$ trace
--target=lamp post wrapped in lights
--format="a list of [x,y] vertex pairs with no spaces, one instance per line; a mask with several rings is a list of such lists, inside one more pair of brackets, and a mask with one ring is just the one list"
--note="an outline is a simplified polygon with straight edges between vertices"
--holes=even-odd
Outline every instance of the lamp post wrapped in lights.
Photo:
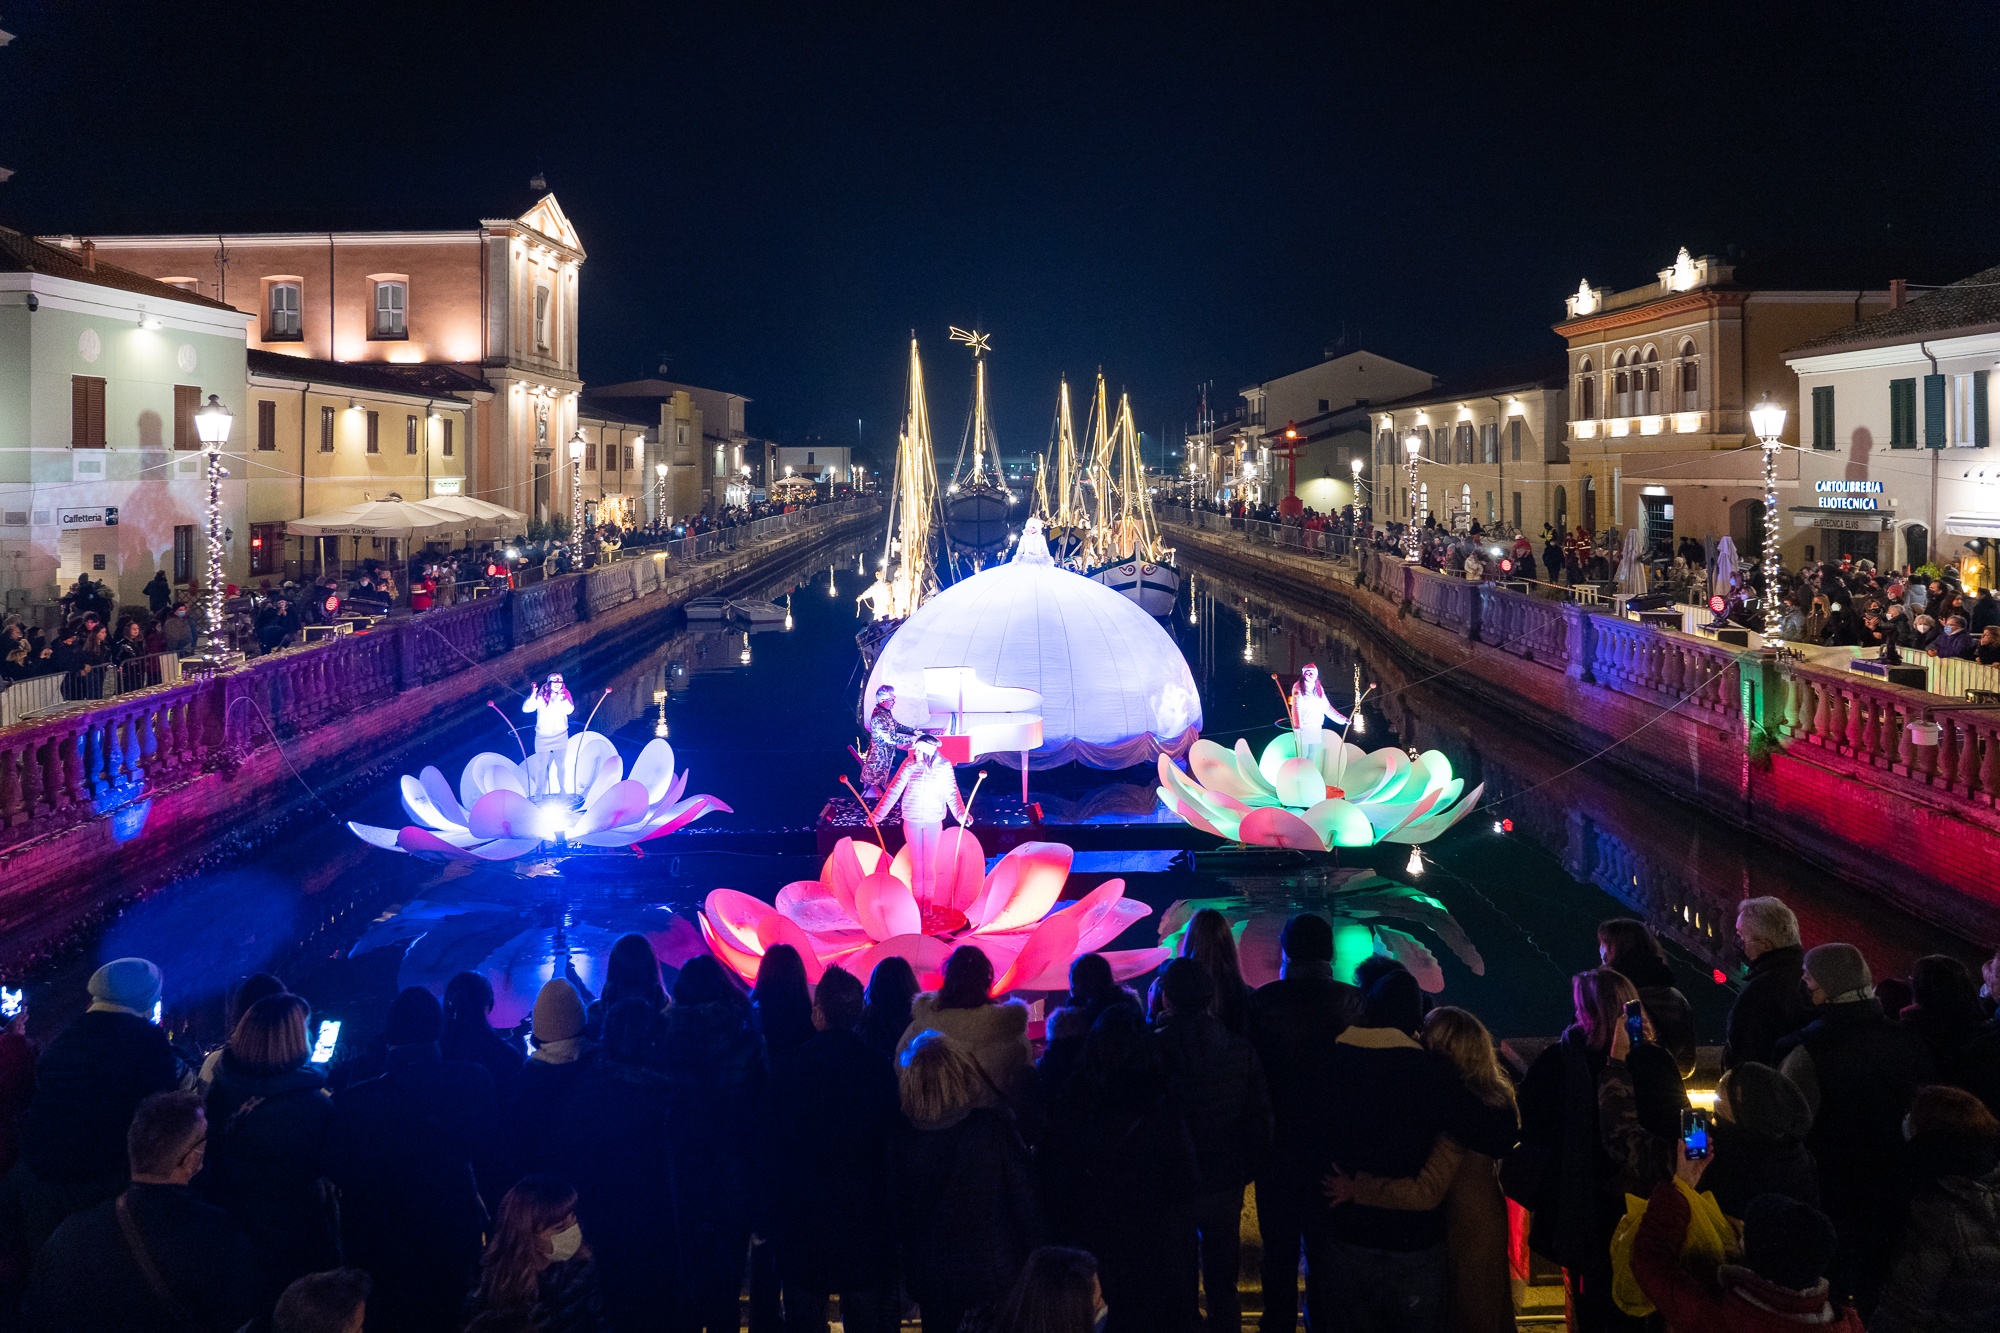
[[1787,414],[1783,405],[1772,402],[1767,392],[1750,413],[1753,429],[1762,444],[1764,496],[1764,520],[1763,551],[1760,565],[1763,579],[1762,608],[1767,635],[1774,635],[1781,612],[1780,581],[1782,565],[1779,547],[1780,531],[1778,512],[1775,460]]
[[1414,430],[1403,440],[1407,461],[1408,485],[1408,506],[1406,518],[1405,551],[1407,560],[1414,562],[1419,558],[1418,514],[1417,510],[1419,490],[1417,461],[1421,445],[1420,439]]
[[655,471],[657,479],[656,509],[655,514],[656,521],[664,521],[667,512],[665,508],[665,490],[668,471],[668,463],[662,460],[655,463]]
[[223,577],[223,539],[220,486],[227,473],[222,461],[222,451],[228,440],[234,416],[211,394],[206,405],[193,413],[196,432],[205,456],[207,484],[206,519],[206,582],[204,614],[207,619],[203,659],[209,666],[218,668],[229,664],[232,657],[223,627],[225,604]]
[[572,465],[572,529],[570,541],[571,570],[579,572],[583,569],[583,523],[584,505],[582,489],[583,460],[586,447],[585,435],[579,427],[570,441],[569,448]]
[[1353,525],[1357,535],[1359,530],[1359,501],[1361,477],[1364,466],[1362,458],[1356,456],[1349,461],[1353,477],[1352,486],[1352,495]]

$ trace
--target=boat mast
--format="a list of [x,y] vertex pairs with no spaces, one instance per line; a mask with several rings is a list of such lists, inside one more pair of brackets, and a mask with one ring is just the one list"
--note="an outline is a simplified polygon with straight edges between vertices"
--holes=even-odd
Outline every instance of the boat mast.
[[1106,384],[1101,369],[1097,378],[1091,430],[1092,438],[1091,457],[1088,467],[1088,482],[1091,488],[1092,564],[1116,554],[1109,549],[1112,544],[1112,516],[1111,437]]
[[911,335],[907,415],[899,443],[897,488],[901,507],[896,516],[901,561],[891,582],[894,616],[909,616],[930,595],[935,583],[931,545],[937,486],[936,469],[918,341]]
[[1056,527],[1063,532],[1073,531],[1081,518],[1081,505],[1077,490],[1079,483],[1076,465],[1076,448],[1071,400],[1066,377],[1062,377],[1059,386],[1055,478],[1055,511],[1051,517]]
[[966,343],[973,353],[975,365],[975,390],[971,429],[972,470],[967,482],[974,487],[986,485],[986,454],[990,448],[992,455],[992,483],[1004,492],[1008,491],[1001,462],[988,411],[986,397],[985,355],[990,353],[990,334],[951,327],[949,331],[949,339]]

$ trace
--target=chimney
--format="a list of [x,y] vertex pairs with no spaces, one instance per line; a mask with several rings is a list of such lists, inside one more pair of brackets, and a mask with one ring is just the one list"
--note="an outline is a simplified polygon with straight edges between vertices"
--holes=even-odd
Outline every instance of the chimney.
[[1907,298],[1907,280],[1902,278],[1890,279],[1889,288],[1889,300],[1891,309],[1900,309],[1905,305]]
[[95,242],[86,238],[81,244],[83,262],[87,270],[93,272],[95,271]]

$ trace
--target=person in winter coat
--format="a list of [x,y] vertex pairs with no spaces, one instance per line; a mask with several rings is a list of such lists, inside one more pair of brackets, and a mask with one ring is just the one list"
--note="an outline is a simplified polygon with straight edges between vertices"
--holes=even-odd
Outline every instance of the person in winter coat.
[[[257,1001],[269,996],[289,993],[284,980],[272,974],[259,972],[249,975],[233,991],[225,1008],[225,1031],[232,1033],[242,1018]],[[205,1099],[228,1047],[226,1043],[209,1053],[201,1064],[194,1087]]]
[[1475,1016],[1457,1007],[1439,1006],[1424,1017],[1423,1047],[1446,1060],[1477,1101],[1461,1132],[1472,1131],[1477,1136],[1464,1144],[1451,1134],[1441,1137],[1417,1178],[1388,1179],[1362,1174],[1351,1177],[1331,1176],[1324,1184],[1330,1201],[1344,1193],[1363,1206],[1414,1211],[1445,1208],[1448,1282],[1444,1326],[1456,1333],[1510,1333],[1515,1324],[1509,1255],[1510,1231],[1506,1203],[1497,1183],[1497,1164],[1519,1137],[1514,1085],[1500,1064],[1491,1035]]
[[[1640,998],[1623,974],[1600,968],[1577,974],[1571,982],[1576,1023],[1535,1059],[1520,1087],[1522,1161],[1530,1178],[1523,1201],[1534,1217],[1529,1242],[1536,1252],[1564,1267],[1576,1328],[1583,1333],[1641,1327],[1618,1311],[1611,1294],[1610,1238],[1625,1210],[1623,1195],[1635,1184],[1647,1191],[1658,1180],[1632,1181],[1624,1160],[1605,1150],[1600,1117],[1599,1084],[1624,1021],[1624,1006]],[[1658,1140],[1677,1140],[1686,1099],[1676,1062],[1662,1046],[1645,1040],[1626,1055],[1637,1122]]]
[[[1235,938],[1227,918],[1215,909],[1205,908],[1196,912],[1189,921],[1182,939],[1181,956],[1193,959],[1207,971],[1215,990],[1215,1015],[1233,1035],[1246,1036],[1248,1031],[1250,988],[1244,980]],[[1158,1018],[1158,1007],[1155,1003],[1151,1017]]]
[[896,1298],[895,1221],[890,1193],[891,1153],[901,1121],[896,1075],[889,1056],[869,1045],[856,1031],[864,1012],[864,991],[850,973],[834,966],[823,973],[815,992],[810,1016],[816,1032],[771,1072],[768,1126],[771,1233],[784,1294],[784,1326],[788,1333],[825,1333],[827,1297],[838,1292],[843,1327],[851,1333],[895,1333],[901,1320]]
[[902,1053],[898,1065],[899,1104],[907,1123],[895,1143],[893,1195],[897,1213],[901,1270],[906,1291],[920,1308],[925,1333],[957,1333],[967,1314],[991,1306],[1006,1294],[1042,1235],[1030,1161],[1008,1109],[988,1104],[979,1066],[951,1037],[936,1031],[919,1034]]
[[205,1101],[209,1133],[204,1181],[209,1199],[226,1210],[251,1237],[260,1270],[262,1300],[273,1303],[292,1281],[308,1273],[340,1266],[339,1215],[326,1174],[327,1142],[332,1109],[323,1074],[308,1063],[307,1003],[295,995],[280,994],[256,1001],[236,1024]]
[[1215,985],[1207,968],[1190,956],[1169,962],[1160,983],[1164,1010],[1154,1034],[1170,1098],[1184,1119],[1194,1146],[1199,1184],[1194,1207],[1209,1331],[1237,1333],[1241,1323],[1238,1283],[1241,1250],[1240,1221],[1245,1187],[1260,1167],[1271,1136],[1271,1111],[1261,1066],[1247,1038],[1230,1031],[1214,1013]]
[[1655,933],[1641,921],[1629,918],[1618,918],[1599,923],[1597,933],[1601,965],[1623,974],[1633,983],[1660,1045],[1674,1056],[1684,1079],[1694,1073],[1696,1062],[1696,1036],[1691,1007],[1684,994],[1676,988],[1665,952]]
[[906,958],[892,956],[879,960],[866,986],[864,1015],[859,1030],[864,1040],[893,1061],[902,1036],[909,1026],[914,999],[921,990],[914,969]]
[[[4,1177],[18,1159],[18,1123],[33,1096],[37,1062],[40,1055],[39,1045],[27,1035],[28,1011],[24,1003],[19,1013],[0,1030],[0,1177]],[[0,1278],[0,1289],[6,1286],[4,1278]]]
[[1810,1017],[1803,987],[1803,957],[1797,920],[1790,908],[1774,896],[1746,899],[1738,908],[1735,929],[1750,972],[1727,1017],[1723,1064],[1726,1070],[1746,1061],[1776,1066],[1778,1041],[1806,1024]]
[[585,1036],[585,1009],[580,996],[570,981],[558,976],[543,984],[532,1011],[531,1053],[515,1083],[513,1095],[503,1112],[503,1148],[508,1183],[527,1174],[545,1173],[553,1169],[556,1151],[565,1131],[560,1119],[564,1100],[585,1075],[596,1051]]
[[990,994],[994,977],[992,963],[983,950],[963,945],[948,957],[939,991],[920,994],[913,1003],[911,1023],[899,1047],[899,1054],[926,1030],[944,1032],[975,1060],[983,1074],[986,1104],[1006,1103],[1032,1132],[1033,1077],[1030,1045],[1026,1034],[1028,1010],[1019,1000],[995,1001]]
[[1669,1333],[1796,1333],[1805,1328],[1821,1333],[1864,1333],[1858,1313],[1830,1300],[1826,1273],[1835,1249],[1834,1229],[1823,1213],[1781,1195],[1764,1195],[1753,1201],[1744,1220],[1742,1263],[1723,1264],[1711,1278],[1691,1272],[1680,1262],[1691,1214],[1687,1199],[1670,1179],[1654,1188],[1633,1246],[1632,1271],[1643,1292],[1658,1308]]
[[1957,1087],[1931,1086],[1919,1089],[1906,1119],[1906,1184],[1912,1198],[1896,1262],[1869,1326],[1871,1333],[1966,1333],[1993,1328],[2000,1305],[2000,1169],[2000,1123],[1977,1098]]
[[1195,1206],[1200,1183],[1192,1138],[1167,1089],[1157,1050],[1140,1014],[1114,1005],[1094,1025],[1075,1074],[1051,1110],[1047,1131],[1037,1151],[1036,1165],[1053,1241],[1085,1249],[1096,1257],[1109,1315],[1106,1333],[1168,1333],[1195,1328],[1199,1266]]
[[1978,984],[1964,964],[1951,956],[1933,955],[1918,959],[1911,974],[1913,1004],[1892,1016],[1924,1039],[1939,1074],[1954,1083],[1967,1050],[1979,1034],[1985,1017],[1979,1003]]
[[553,1159],[558,1175],[576,1185],[576,1215],[595,1255],[607,1323],[621,1333],[656,1328],[674,1300],[674,1273],[664,1259],[675,1250],[674,1213],[665,1203],[673,1196],[667,1149],[672,1088],[660,1067],[664,1019],[644,998],[621,999],[605,1017],[602,1047],[562,1103],[557,1115]]
[[643,934],[627,933],[615,941],[607,962],[602,994],[587,1009],[587,1035],[594,1041],[601,1035],[603,1018],[611,1006],[626,998],[641,998],[646,1000],[663,1016],[671,1003],[662,981],[662,969],[650,941]]
[[444,1062],[438,1046],[443,1014],[437,999],[419,986],[398,993],[384,1027],[385,1073],[349,1086],[335,1096],[329,1135],[329,1170],[341,1192],[342,1225],[348,1260],[370,1272],[375,1284],[370,1304],[371,1325],[380,1329],[421,1333],[447,1326],[457,1311],[480,1251],[487,1216],[473,1165],[488,1155],[494,1130],[495,1098],[490,1075],[478,1065]]
[[34,1089],[19,1127],[20,1157],[7,1181],[21,1252],[33,1256],[67,1215],[118,1195],[127,1183],[126,1131],[139,1104],[149,1095],[182,1087],[191,1077],[151,1017],[163,984],[159,969],[142,958],[122,958],[101,966],[89,980],[90,1007],[56,1036],[39,1058]]
[[1071,963],[1067,1001],[1048,1016],[1045,1047],[1036,1068],[1038,1101],[1043,1105],[1057,1096],[1073,1071],[1092,1026],[1106,1008],[1118,1003],[1137,1009],[1141,1006],[1138,996],[1129,988],[1118,983],[1108,960],[1100,953],[1081,955]]
[[1896,1168],[1903,1118],[1918,1087],[1935,1080],[1936,1069],[1921,1037],[1887,1018],[1873,995],[1871,974],[1860,952],[1848,944],[1825,944],[1806,953],[1805,968],[1815,1015],[1812,1022],[1780,1043],[1780,1071],[1798,1087],[1814,1111],[1807,1142],[1819,1169],[1822,1206],[1841,1239],[1831,1275],[1836,1296],[1852,1300],[1865,1316],[1872,1311],[1891,1262],[1901,1206]]
[[456,974],[447,982],[443,997],[444,1024],[439,1047],[445,1061],[477,1064],[486,1069],[494,1082],[497,1097],[503,1105],[510,1100],[524,1061],[521,1052],[492,1028],[487,1020],[496,1002],[491,983],[482,973],[467,971]]
[[171,585],[164,570],[158,570],[152,580],[148,582],[142,590],[142,594],[147,597],[151,614],[156,619],[163,617],[169,608],[172,598]]
[[678,975],[666,1021],[663,1065],[669,1081],[667,1148],[673,1213],[681,1270],[682,1330],[735,1330],[740,1322],[739,1299],[752,1227],[759,1120],[768,1069],[765,1048],[746,997],[712,956],[692,958]]
[[1811,1126],[1811,1111],[1797,1087],[1771,1067],[1750,1062],[1724,1073],[1719,1084],[1711,1125],[1710,1154],[1699,1179],[1697,1190],[1714,1194],[1724,1215],[1741,1221],[1752,1199],[1767,1193],[1781,1194],[1817,1209],[1820,1199],[1816,1162],[1804,1143]]
[[66,1218],[39,1254],[21,1310],[20,1327],[32,1333],[232,1333],[262,1307],[255,1294],[255,1264],[248,1239],[224,1211],[201,1202],[189,1183],[202,1168],[207,1127],[198,1096],[191,1091],[175,1091],[146,1097],[135,1112],[127,1135],[130,1184],[116,1196]]
[[534,1333],[611,1333],[597,1279],[596,1261],[577,1217],[578,1192],[566,1182],[552,1176],[532,1175],[516,1183],[501,1200],[492,1233],[480,1262],[478,1279],[461,1315],[468,1322],[492,1311],[525,1312]]
[[813,998],[803,960],[794,946],[780,943],[772,946],[764,953],[751,994],[751,1004],[773,1071],[814,1035]]
[[1263,1247],[1261,1282],[1265,1333],[1291,1333],[1297,1322],[1300,1262],[1308,1220],[1320,1213],[1320,1164],[1316,1159],[1319,1074],[1329,1060],[1336,1040],[1359,1013],[1359,991],[1333,976],[1334,936],[1326,918],[1304,913],[1291,918],[1282,930],[1280,978],[1252,992],[1249,1033],[1264,1072],[1273,1113],[1272,1147],[1256,1180],[1256,1211]]

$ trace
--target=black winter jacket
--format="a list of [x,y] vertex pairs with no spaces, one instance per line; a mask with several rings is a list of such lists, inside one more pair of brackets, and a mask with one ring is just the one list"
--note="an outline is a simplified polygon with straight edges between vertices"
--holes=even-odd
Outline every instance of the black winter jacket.
[[1271,1138],[1272,1114],[1261,1063],[1247,1039],[1233,1034],[1217,1017],[1207,1014],[1169,1016],[1156,1028],[1156,1042],[1167,1077],[1170,1095],[1187,1125],[1193,1143],[1202,1190],[1210,1192],[1241,1188],[1260,1169]]
[[1330,1057],[1336,1039],[1359,1016],[1359,992],[1352,986],[1332,979],[1329,967],[1327,976],[1290,976],[1259,987],[1251,996],[1250,1037],[1264,1071],[1273,1117],[1272,1151],[1268,1160],[1271,1170],[1309,1169],[1312,1146],[1317,1137],[1316,1116],[1320,1074]]
[[50,1184],[102,1186],[101,1198],[117,1192],[127,1179],[126,1133],[138,1104],[151,1094],[176,1088],[185,1071],[161,1030],[146,1019],[120,1011],[100,1010],[81,1014],[50,1043],[38,1062],[35,1090],[20,1127],[20,1156],[38,1176]]
[[212,1202],[225,1209],[250,1236],[259,1263],[263,1297],[273,1303],[291,1281],[308,1273],[340,1266],[338,1215],[327,1176],[328,1138],[333,1109],[321,1072],[309,1066],[277,1073],[248,1072],[225,1051],[206,1102],[209,1139],[201,1182]]
[[1777,1066],[1777,1042],[1811,1020],[1811,1008],[1803,989],[1803,950],[1797,945],[1767,951],[1749,964],[1749,977],[1730,1011],[1726,1025],[1724,1069],[1751,1062]]
[[992,1302],[1007,1292],[1042,1235],[1028,1155],[1007,1110],[978,1107],[949,1125],[926,1128],[902,1127],[895,1145],[895,1194],[899,1218],[901,1260],[905,1285],[914,1299],[970,1308]]
[[[123,1237],[112,1199],[69,1217],[40,1251],[23,1305],[22,1328],[43,1333],[196,1333],[172,1317],[154,1293]],[[139,1184],[124,1193],[130,1215],[154,1263],[181,1304],[191,1312],[201,1333],[232,1333],[256,1313],[255,1268],[248,1239],[226,1213],[201,1202],[192,1190],[183,1186]]]
[[[901,1123],[897,1080],[889,1058],[853,1031],[828,1030],[807,1039],[772,1075],[769,1099],[768,1206],[783,1280],[809,1292],[879,1290],[895,1285],[895,1219],[890,1191],[892,1147]],[[839,1200],[838,1209],[828,1209],[828,1200]]]

